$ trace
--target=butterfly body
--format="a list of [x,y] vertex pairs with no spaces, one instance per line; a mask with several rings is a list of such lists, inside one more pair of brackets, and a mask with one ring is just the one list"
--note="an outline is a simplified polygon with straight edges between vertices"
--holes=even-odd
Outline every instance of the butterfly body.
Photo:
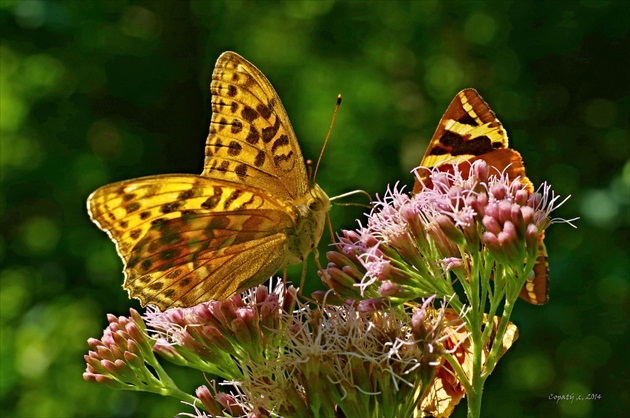
[[[419,192],[422,188],[431,186],[430,169],[437,168],[442,171],[452,172],[455,166],[466,176],[472,162],[481,158],[499,173],[505,173],[511,179],[519,179],[531,194],[535,191],[533,184],[526,176],[521,154],[509,148],[508,137],[501,123],[488,105],[474,89],[465,89],[458,93],[449,106],[441,119],[417,171],[418,179],[414,185],[414,193]],[[530,278],[526,282],[520,294],[521,299],[533,304],[545,304],[548,300],[548,275],[547,252],[543,241],[544,234],[540,235],[538,256]]]
[[249,62],[233,52],[225,52],[217,61],[211,86],[213,114],[206,146],[204,169],[201,175],[182,174],[158,175],[123,181],[103,186],[88,197],[88,211],[92,220],[115,241],[117,251],[124,264],[125,281],[123,287],[143,304],[154,304],[162,309],[181,306],[189,306],[212,299],[224,299],[265,281],[279,269],[303,261],[316,247],[322,235],[330,202],[325,192],[317,185],[310,186],[301,152],[287,115],[277,94],[265,76]]

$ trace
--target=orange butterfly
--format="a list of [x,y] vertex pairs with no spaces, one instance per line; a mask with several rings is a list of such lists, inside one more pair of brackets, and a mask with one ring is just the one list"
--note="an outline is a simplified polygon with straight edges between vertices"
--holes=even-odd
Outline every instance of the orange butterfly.
[[[526,176],[521,154],[509,148],[507,135],[501,123],[488,105],[474,89],[465,89],[457,94],[442,117],[420,165],[429,168],[439,167],[445,171],[452,171],[455,164],[462,173],[467,173],[471,162],[482,159],[500,172],[506,172],[509,178],[513,179],[519,177],[530,193],[535,191],[533,184]],[[519,295],[523,300],[536,305],[545,304],[548,300],[548,273],[547,252],[543,241],[544,233],[540,235],[538,255],[534,268]],[[429,169],[418,169],[419,180],[415,181],[414,192],[419,192],[423,185],[430,185]]]

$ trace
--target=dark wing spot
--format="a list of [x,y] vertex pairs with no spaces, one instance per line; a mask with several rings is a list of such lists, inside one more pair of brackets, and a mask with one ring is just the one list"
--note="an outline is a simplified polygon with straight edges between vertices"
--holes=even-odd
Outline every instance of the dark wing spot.
[[227,199],[224,204],[225,209],[229,209],[230,205],[242,194],[241,190],[235,189],[230,195]]
[[144,211],[139,214],[141,220],[145,220],[151,216],[151,211]]
[[171,260],[177,257],[181,252],[181,250],[173,248],[171,248],[163,251],[159,254],[159,258],[162,260]]
[[260,135],[257,130],[254,126],[250,126],[250,129],[248,134],[246,138],[246,140],[248,143],[253,145],[257,143],[260,139]]
[[162,289],[164,284],[160,281],[154,281],[149,287],[151,290],[158,291]]
[[130,237],[135,240],[136,240],[140,237],[141,231],[140,229],[135,229],[130,232]]
[[172,228],[166,228],[163,232],[160,237],[160,243],[164,245],[172,245],[180,243],[183,241],[183,237],[179,231],[171,227]]
[[288,154],[284,155],[276,155],[273,157],[275,166],[279,166],[283,161],[287,161],[291,159],[293,154],[293,151],[290,151]]
[[153,264],[153,262],[150,258],[146,258],[148,259],[143,260],[140,265],[142,271],[145,272],[149,271]]
[[254,164],[256,167],[260,167],[264,164],[266,157],[266,156],[265,152],[261,150],[262,151],[259,151],[255,158],[254,163]]
[[229,169],[229,162],[227,161],[222,161],[217,167],[216,161],[215,159],[213,166],[212,164],[211,169],[210,171],[214,170],[213,169],[224,173],[228,171]]
[[152,219],[151,224],[152,226],[156,226],[162,224],[167,220],[163,218],[158,218],[153,220]]
[[233,134],[237,134],[241,132],[243,127],[243,123],[239,120],[238,119],[234,119],[231,125],[231,133]]
[[123,201],[127,202],[136,198],[136,195],[134,194],[124,194],[123,197]]
[[282,134],[279,138],[275,140],[270,151],[274,154],[279,147],[285,146],[289,144],[289,140],[287,136],[287,135]]
[[192,280],[192,279],[188,277],[178,282],[178,285],[181,287],[188,287],[190,284]]
[[256,119],[257,119],[259,115],[257,111],[252,108],[248,106],[244,106],[243,110],[241,112],[242,117],[248,122],[252,122]]
[[263,104],[259,104],[256,108],[257,111],[263,118],[268,119],[271,115],[271,109]]
[[479,124],[477,122],[470,114],[467,113],[459,119],[457,120],[459,123],[468,125],[473,126],[479,126]]
[[140,203],[136,202],[132,202],[124,207],[124,208],[128,214],[136,211],[141,208],[141,207]]
[[222,191],[223,190],[219,187],[215,187],[214,190],[214,194],[201,204],[202,209],[213,210],[218,205],[221,199]]
[[166,279],[173,280],[180,276],[182,272],[182,268],[178,268],[173,270],[166,275]]
[[223,145],[221,139],[219,138],[218,137],[213,145],[215,149],[214,153],[215,152],[216,153],[221,149]]
[[207,199],[200,205],[204,209],[211,210],[215,208],[218,204],[220,201],[220,196],[212,196]]
[[231,156],[237,156],[241,153],[242,149],[242,147],[239,143],[235,141],[231,141],[228,147],[228,154]]
[[221,131],[226,127],[227,123],[227,119],[225,117],[221,117],[221,118],[218,122],[219,127],[218,130]]
[[236,175],[241,179],[244,179],[247,175],[247,167],[246,165],[241,163],[236,166],[234,172],[235,170]]
[[244,82],[244,87],[247,89],[251,90],[251,89],[255,84],[256,86],[256,81],[250,76],[248,75],[247,74],[246,79]]
[[441,144],[446,147],[446,150],[440,150],[436,147],[431,153],[433,155],[440,155],[449,152],[452,156],[467,155],[473,155],[478,156],[489,152],[495,149],[490,139],[486,136],[481,136],[466,140],[460,135],[447,131],[440,139]]
[[191,189],[190,189],[180,193],[178,196],[178,200],[187,200],[193,197],[194,195],[194,191]]
[[267,143],[271,141],[276,135],[280,127],[280,123],[279,118],[276,117],[276,120],[273,127],[267,127],[263,129],[262,134],[263,142]]
[[168,203],[161,206],[160,209],[161,213],[165,214],[174,212],[178,210],[183,204],[184,203],[180,201],[176,201],[174,202]]
[[238,91],[237,87],[233,85],[229,85],[227,91],[228,96],[233,97],[238,93]]
[[128,227],[128,221],[124,220],[121,220],[119,223],[119,227],[125,229],[129,228]]
[[239,107],[239,106],[238,102],[234,102],[236,101],[232,102],[230,108],[231,106],[231,112],[235,114]]

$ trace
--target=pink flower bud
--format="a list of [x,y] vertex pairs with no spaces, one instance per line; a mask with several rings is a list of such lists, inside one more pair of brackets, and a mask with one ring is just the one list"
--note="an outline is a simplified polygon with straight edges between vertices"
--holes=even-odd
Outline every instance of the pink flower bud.
[[489,165],[483,160],[478,160],[472,163],[471,170],[471,175],[479,182],[483,183],[487,183],[489,175]]
[[503,183],[496,183],[491,187],[490,192],[492,196],[493,196],[495,200],[500,201],[504,200],[508,195],[508,187]]
[[499,233],[502,230],[501,226],[495,217],[490,216],[486,215],[485,217],[484,215],[482,222],[488,231],[489,232],[495,235]]

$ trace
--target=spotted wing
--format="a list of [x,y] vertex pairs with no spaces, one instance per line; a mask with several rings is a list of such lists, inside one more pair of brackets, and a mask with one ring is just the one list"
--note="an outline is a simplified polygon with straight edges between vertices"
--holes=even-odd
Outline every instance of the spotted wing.
[[98,189],[88,198],[88,211],[92,220],[116,243],[117,252],[124,262],[125,281],[124,286],[132,297],[138,298],[142,304],[154,304],[163,309],[179,306],[189,306],[211,299],[224,299],[264,281],[284,264],[285,252],[283,248],[287,238],[287,231],[294,227],[296,220],[292,212],[267,194],[252,188],[193,175],[160,175],[114,183]]
[[520,298],[534,305],[541,305],[547,303],[549,299],[548,294],[548,277],[549,273],[548,258],[546,247],[543,241],[544,237],[544,233],[539,236],[539,245],[537,259],[531,274],[527,279],[519,295]]
[[[434,377],[426,389],[417,410],[423,414],[415,416],[445,418],[450,417],[454,409],[465,395],[465,388],[455,376],[449,363],[443,357],[436,369]],[[443,342],[444,349],[449,350],[457,360],[466,376],[471,380],[473,373],[473,359],[474,355],[469,336],[465,329],[460,328],[462,321],[455,310],[448,307],[445,311],[445,321],[447,326]],[[508,322],[496,361],[507,352],[518,338],[519,332],[517,327],[513,323]],[[482,367],[488,367],[486,363],[492,347],[491,342],[495,340],[501,318],[494,316],[492,323],[492,329],[486,343],[481,347]],[[487,327],[489,323],[487,314],[484,314],[483,327]]]
[[302,154],[296,137],[286,112],[277,94],[268,79],[252,64],[234,52],[225,52],[219,57],[213,73],[211,86],[212,98],[212,116],[209,135],[206,144],[203,176],[242,184],[264,190],[280,199],[291,200],[308,192],[308,178]]
[[[479,159],[486,161],[490,167],[494,167],[496,173],[505,172],[511,180],[518,177],[530,193],[534,192],[534,185],[526,176],[521,154],[509,148],[508,136],[501,123],[489,106],[474,89],[465,89],[457,94],[442,117],[421,162],[414,188],[415,193],[419,192],[423,186],[431,186],[428,169],[437,167],[442,171],[452,172],[456,164],[460,172],[467,173],[472,162]],[[533,277],[527,281],[520,294],[521,298],[532,304],[545,304],[548,300],[548,274],[547,253],[541,236],[538,258],[533,271]]]

